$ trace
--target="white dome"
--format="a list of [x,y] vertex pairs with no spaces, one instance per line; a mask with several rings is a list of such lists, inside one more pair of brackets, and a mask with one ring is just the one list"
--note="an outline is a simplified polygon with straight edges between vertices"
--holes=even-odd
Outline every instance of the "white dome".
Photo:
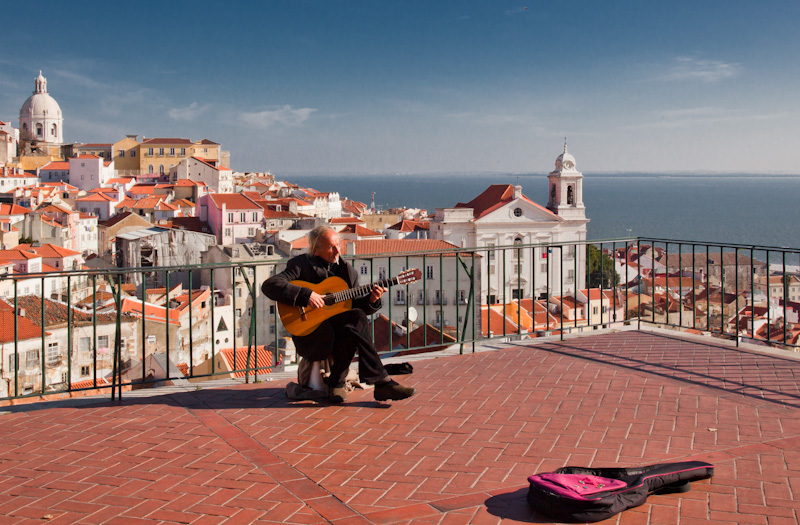
[[24,103],[20,111],[20,120],[27,118],[40,119],[44,118],[53,119],[61,119],[62,115],[61,108],[54,98],[47,93],[46,86],[46,81],[41,72],[36,80],[36,87],[33,93]]
[[568,170],[576,170],[576,160],[572,155],[568,153],[567,149],[567,145],[565,142],[564,148],[564,152],[557,158],[555,163],[556,171],[559,171],[563,169]]

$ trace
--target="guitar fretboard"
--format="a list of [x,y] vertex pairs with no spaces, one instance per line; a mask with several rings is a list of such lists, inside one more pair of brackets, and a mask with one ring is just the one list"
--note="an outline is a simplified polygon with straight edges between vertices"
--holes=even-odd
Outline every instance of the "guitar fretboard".
[[394,277],[394,278],[382,280],[370,284],[359,286],[338,292],[331,293],[325,296],[325,303],[329,305],[356,298],[363,296],[368,295],[376,285],[386,288],[390,287],[399,283],[399,277]]

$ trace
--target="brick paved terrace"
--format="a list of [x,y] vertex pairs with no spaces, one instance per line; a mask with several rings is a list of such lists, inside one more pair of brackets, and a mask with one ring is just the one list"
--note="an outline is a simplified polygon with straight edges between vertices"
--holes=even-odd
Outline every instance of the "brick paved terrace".
[[800,513],[800,413],[799,364],[791,354],[764,353],[675,333],[627,331],[572,338],[494,345],[469,354],[413,360],[414,374],[397,379],[419,389],[410,400],[388,404],[373,402],[371,391],[355,391],[344,406],[287,401],[283,392],[288,379],[141,397],[126,394],[121,404],[102,399],[89,403],[61,402],[5,408],[0,423],[0,523],[173,524],[262,523],[319,524],[415,523],[436,524],[553,523],[526,505],[527,475],[564,466],[628,466],[693,459],[716,464],[714,479],[694,483],[687,494],[651,496],[647,503],[604,522],[624,524],[688,524],[703,523],[796,524]]

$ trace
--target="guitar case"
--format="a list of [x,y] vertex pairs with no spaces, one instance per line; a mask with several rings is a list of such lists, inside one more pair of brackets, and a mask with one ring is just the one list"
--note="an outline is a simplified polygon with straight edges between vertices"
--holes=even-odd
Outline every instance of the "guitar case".
[[528,478],[530,485],[527,495],[527,501],[531,507],[563,522],[597,522],[608,518],[626,509],[642,505],[650,494],[660,494],[690,491],[690,481],[706,479],[713,476],[714,466],[708,463],[697,461],[657,464],[631,468],[599,468],[563,467],[553,472],[536,474]]

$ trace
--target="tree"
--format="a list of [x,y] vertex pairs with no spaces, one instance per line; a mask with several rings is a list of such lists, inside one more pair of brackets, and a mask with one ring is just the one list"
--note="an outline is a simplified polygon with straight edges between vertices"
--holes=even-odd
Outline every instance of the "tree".
[[603,253],[595,246],[589,243],[588,248],[589,288],[601,287],[610,289],[618,285],[620,281],[619,276],[614,268],[614,260],[607,254]]

